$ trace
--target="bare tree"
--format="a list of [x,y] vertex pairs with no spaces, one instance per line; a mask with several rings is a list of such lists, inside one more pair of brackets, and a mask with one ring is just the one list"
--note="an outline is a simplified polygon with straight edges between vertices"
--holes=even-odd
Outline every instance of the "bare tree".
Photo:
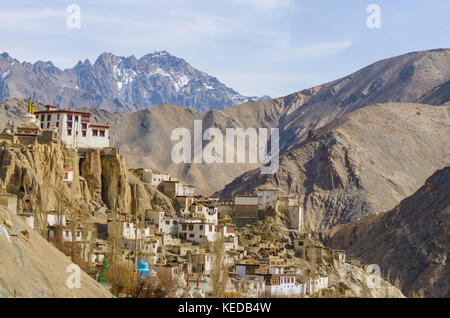
[[211,282],[213,291],[212,293],[214,297],[222,298],[224,296],[226,288],[228,277],[228,267],[224,263],[224,241],[223,232],[219,231],[216,235],[216,240],[212,244],[213,264],[211,272]]

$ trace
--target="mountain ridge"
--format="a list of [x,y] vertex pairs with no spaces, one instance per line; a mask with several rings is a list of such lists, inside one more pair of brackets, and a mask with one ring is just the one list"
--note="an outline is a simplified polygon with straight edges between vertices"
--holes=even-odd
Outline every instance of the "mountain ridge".
[[268,95],[261,98],[253,97],[245,97],[222,83],[216,78],[194,68],[183,59],[174,56],[165,51],[160,51],[147,54],[138,59],[133,55],[128,57],[118,56],[111,53],[103,53],[92,63],[87,58],[84,62],[80,61],[72,68],[61,70],[50,61],[45,62],[40,60],[35,63],[21,62],[13,58],[6,52],[0,55],[0,99],[4,100],[10,98],[26,98],[30,95],[33,100],[43,103],[51,101],[62,108],[67,107],[86,107],[127,113],[167,103],[190,107],[203,111],[214,109],[221,109],[253,99],[266,100]]

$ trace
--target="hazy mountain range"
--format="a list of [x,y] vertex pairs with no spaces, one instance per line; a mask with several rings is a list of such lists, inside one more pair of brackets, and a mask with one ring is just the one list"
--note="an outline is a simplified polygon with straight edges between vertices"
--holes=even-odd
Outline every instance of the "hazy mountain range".
[[[115,132],[115,145],[120,147],[121,153],[125,155],[129,167],[145,167],[167,171],[180,179],[193,184],[202,192],[213,193],[242,174],[258,166],[254,164],[224,164],[212,165],[200,164],[176,165],[172,163],[170,152],[173,143],[170,139],[172,130],[179,127],[185,127],[192,130],[194,119],[203,119],[203,129],[214,126],[223,129],[230,127],[270,127],[280,127],[280,141],[282,154],[291,148],[304,141],[310,131],[325,125],[342,116],[363,107],[376,103],[398,102],[407,103],[432,100],[434,105],[442,105],[449,102],[446,83],[450,81],[450,49],[438,49],[436,50],[415,52],[377,62],[344,78],[280,98],[260,102],[252,101],[222,110],[214,110],[206,112],[199,112],[194,109],[170,105],[164,105],[128,114],[121,114],[98,110],[91,110],[98,121],[110,124]],[[251,191],[251,187],[239,188],[239,191]],[[14,112],[12,106],[9,111],[3,110],[6,115]],[[233,192],[229,186],[224,194]],[[383,127],[373,127],[381,131]]]
[[121,57],[108,53],[101,54],[93,64],[88,60],[78,62],[73,68],[64,70],[59,69],[50,62],[39,61],[33,64],[19,61],[11,57],[6,53],[0,54],[0,99],[31,97],[35,101],[46,103],[50,102],[62,108],[72,108],[83,107],[127,113],[167,103],[191,107],[200,111],[207,111],[213,109],[221,109],[253,99],[258,100],[264,100],[269,98],[246,97],[226,86],[216,78],[194,68],[184,60],[171,55],[166,50],[145,55],[138,60],[135,56]]

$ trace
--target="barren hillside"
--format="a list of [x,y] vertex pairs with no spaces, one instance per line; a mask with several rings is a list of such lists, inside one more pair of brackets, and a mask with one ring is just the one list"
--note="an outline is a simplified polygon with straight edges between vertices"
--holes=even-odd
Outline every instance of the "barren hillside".
[[448,255],[450,216],[450,167],[447,167],[433,174],[417,192],[404,200],[391,211],[378,215],[369,215],[356,222],[336,227],[328,232],[327,244],[332,247],[346,249],[348,253],[360,258],[369,263],[379,264],[382,268],[389,271],[392,277],[400,277],[405,294],[409,296],[442,297],[449,297],[450,269]]
[[368,106],[340,118],[311,134],[310,138],[283,154],[280,159],[280,169],[274,176],[261,175],[259,169],[247,172],[226,186],[219,194],[226,199],[237,193],[251,193],[253,189],[267,181],[287,193],[303,196],[306,221],[309,228],[317,230],[352,221],[368,213],[390,210],[403,199],[416,191],[433,172],[450,164],[450,150],[447,142],[450,138],[450,106],[435,107],[430,105],[389,103]]
[[69,258],[44,239],[35,231],[30,228],[21,218],[4,208],[0,208],[0,297],[27,297],[38,298],[45,297],[70,298],[74,297],[93,298],[114,297],[109,292],[92,278],[81,270],[81,279],[80,288],[69,288],[66,283],[71,272],[65,272],[72,263]]

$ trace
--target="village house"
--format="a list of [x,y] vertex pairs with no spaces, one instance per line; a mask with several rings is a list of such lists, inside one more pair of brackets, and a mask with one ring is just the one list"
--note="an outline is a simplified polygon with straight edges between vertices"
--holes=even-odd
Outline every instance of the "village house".
[[333,255],[334,259],[338,260],[340,262],[345,263],[346,261],[346,252],[342,250],[333,250]]
[[156,226],[159,232],[172,235],[178,235],[178,228],[179,218],[172,215],[168,215],[165,211],[153,210],[146,210],[146,219]]
[[163,246],[168,247],[178,245],[180,245],[180,239],[170,234],[164,233],[161,234],[162,242]]
[[90,252],[89,260],[91,264],[96,265],[102,265],[105,261],[108,249],[105,241],[97,239],[95,243],[95,244]]
[[195,197],[193,196],[177,196],[176,199],[181,208],[181,213],[189,213],[191,210],[191,206],[195,201]]
[[187,262],[192,265],[191,266],[191,273],[196,274],[206,275],[210,275],[212,267],[212,258],[211,254],[207,253],[202,249],[201,251],[196,250],[196,251],[191,250],[187,251]]
[[199,219],[203,220],[207,223],[212,223],[216,225],[218,224],[218,208],[213,205],[212,205],[207,202],[194,202],[191,206],[190,211],[182,213],[182,216],[187,219],[193,218],[194,219]]
[[328,289],[328,277],[326,276],[320,276],[314,278],[310,277],[306,279],[306,293],[310,295],[317,293],[324,289]]
[[274,187],[267,183],[255,189],[255,192],[258,198],[258,206],[259,210],[263,210],[271,208],[275,208],[277,203],[278,197],[278,189],[274,188]]
[[239,247],[237,233],[237,229],[236,225],[232,224],[225,224],[220,228],[222,229],[222,233],[224,240],[224,251],[233,250],[237,250]]
[[178,196],[193,196],[195,193],[195,187],[191,185],[186,185],[176,180],[171,180],[167,181],[162,181],[163,185],[163,193],[169,197],[173,199],[174,199]]
[[258,215],[259,211],[258,204],[258,196],[236,195],[234,198],[234,214],[233,221],[238,227],[247,226],[245,225],[256,223],[258,220]]
[[264,297],[266,292],[265,289],[265,280],[260,279],[244,278],[236,277],[238,278],[232,278],[231,281],[234,286],[236,292],[240,294],[246,298],[253,298]]
[[157,187],[163,182],[165,181],[169,181],[171,180],[171,176],[167,173],[159,172],[152,172],[152,178],[151,182],[152,186]]
[[208,242],[212,242],[216,240],[216,225],[213,223],[209,223],[203,222],[199,220],[192,220],[184,219],[180,220],[179,233],[178,235],[180,239],[192,242],[198,244],[204,241]]
[[284,273],[283,267],[271,267],[265,264],[249,264],[246,263],[242,264],[236,264],[236,274],[242,278],[249,279],[247,278],[264,280],[265,284],[265,291],[266,295],[271,297],[278,296],[291,296],[300,295],[305,292],[305,285],[298,282],[295,274],[289,273]]
[[34,229],[35,214],[34,213],[18,212],[17,215],[18,216],[22,217],[30,228],[33,229]]

